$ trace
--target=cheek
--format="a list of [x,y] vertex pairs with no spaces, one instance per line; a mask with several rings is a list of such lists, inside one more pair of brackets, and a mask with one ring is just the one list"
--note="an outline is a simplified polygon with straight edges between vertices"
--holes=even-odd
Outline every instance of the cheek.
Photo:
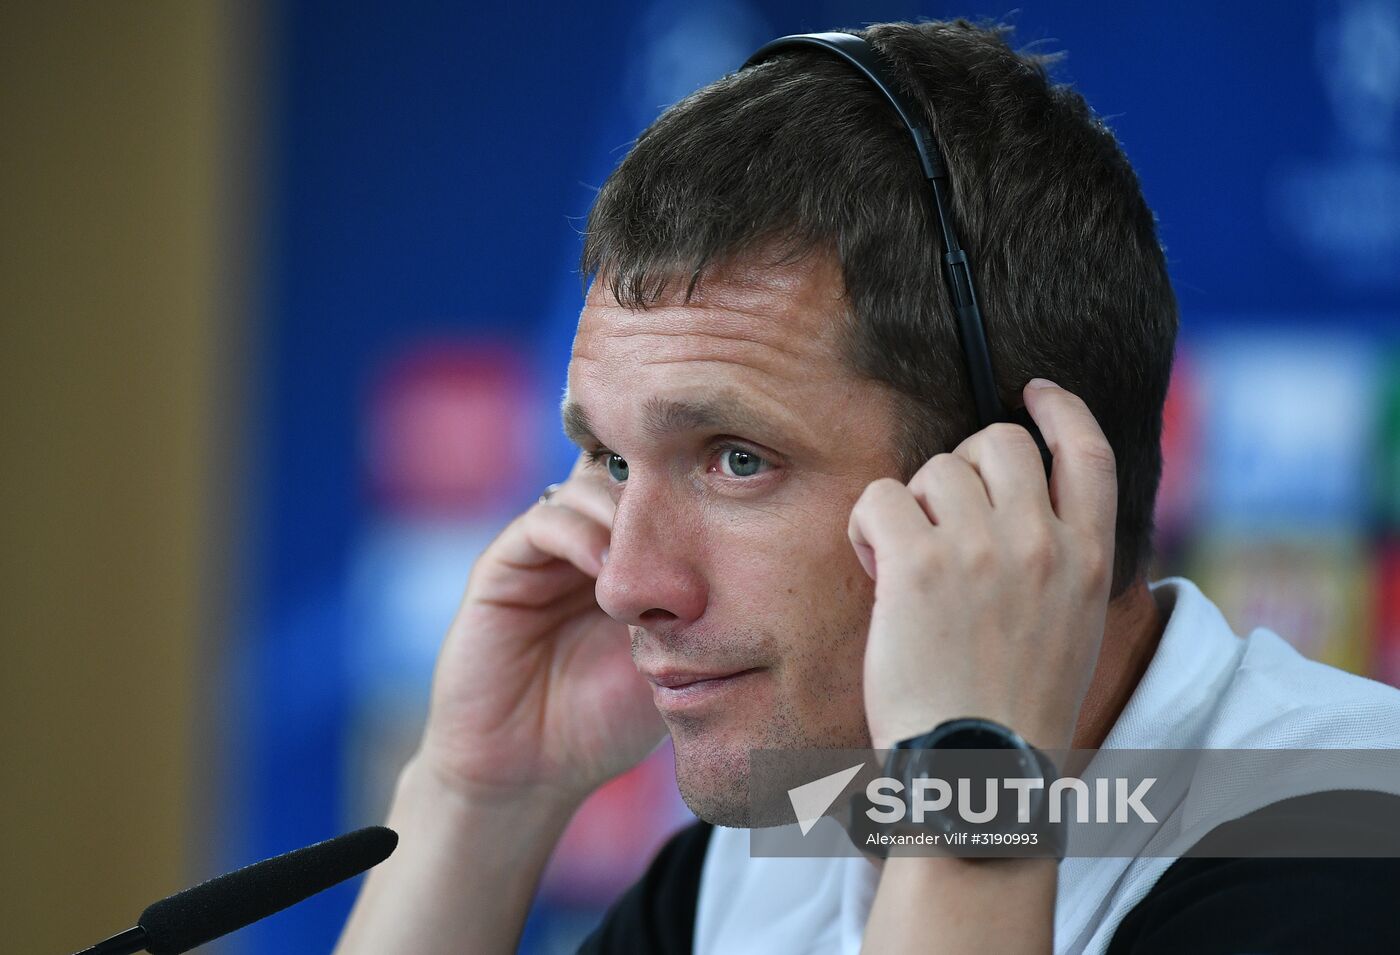
[[808,521],[793,538],[786,558],[790,584],[800,592],[805,591],[822,605],[860,596],[868,591],[873,596],[873,584],[865,574],[847,535],[849,508]]
[[741,523],[709,526],[705,544],[707,561],[728,553],[732,559],[710,563],[711,609],[727,630],[751,630],[764,641],[763,662],[771,668],[771,691],[760,698],[761,710],[750,714],[752,725],[790,728],[781,745],[868,746],[863,707],[862,678],[864,651],[874,599],[874,586],[861,567],[846,536],[847,515],[814,515],[807,520],[777,519],[771,513],[761,518],[756,515]]
[[797,681],[799,695],[814,697],[808,703],[816,706],[822,699],[843,700],[849,689],[858,688],[874,595],[874,584],[863,571],[846,535],[846,520],[843,515],[839,523],[830,521],[823,525],[812,524],[787,552],[778,610],[782,619],[776,625],[786,648],[784,666]]
[[863,682],[864,656],[874,599],[874,587],[843,538],[842,548],[804,553],[788,586],[793,590],[780,612],[780,658],[774,673],[780,705],[800,725],[813,745],[832,747],[865,747],[868,739],[864,715]]
[[750,516],[744,520],[711,527],[705,543],[712,599],[721,598],[712,608],[726,615],[741,615],[751,625],[768,632],[781,643],[799,649],[810,645],[809,635],[818,631],[841,635],[843,645],[854,628],[864,635],[874,598],[874,584],[864,572],[847,537],[845,512],[836,520],[833,514],[790,514],[778,512]]

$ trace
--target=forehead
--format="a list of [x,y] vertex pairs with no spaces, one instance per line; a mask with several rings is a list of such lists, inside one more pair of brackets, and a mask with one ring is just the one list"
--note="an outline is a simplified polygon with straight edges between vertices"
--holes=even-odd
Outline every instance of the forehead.
[[838,269],[830,256],[811,254],[793,262],[775,265],[736,261],[709,269],[688,296],[682,283],[675,283],[646,308],[627,308],[616,303],[605,280],[595,281],[589,291],[574,342],[570,379],[577,364],[631,360],[647,364],[682,361],[716,361],[750,366],[755,370],[786,376],[798,371],[829,378],[844,371],[841,346],[845,317],[844,290]]
[[709,271],[690,297],[682,290],[669,293],[645,309],[621,307],[602,281],[594,281],[581,316],[570,363],[563,413],[566,430],[580,443],[594,435],[606,444],[638,440],[638,435],[708,429],[736,433],[762,444],[771,439],[781,450],[805,454],[831,472],[855,465],[840,462],[880,460],[891,475],[899,469],[893,435],[900,402],[894,390],[854,370],[846,356],[847,303],[835,257],[814,254],[780,266],[747,267],[735,265]]

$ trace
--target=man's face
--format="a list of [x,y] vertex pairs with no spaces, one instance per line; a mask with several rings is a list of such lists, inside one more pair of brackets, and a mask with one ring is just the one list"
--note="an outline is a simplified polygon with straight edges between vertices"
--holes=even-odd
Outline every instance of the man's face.
[[869,481],[899,474],[893,428],[898,406],[889,388],[857,377],[842,361],[838,331],[844,305],[839,271],[828,257],[813,255],[796,264],[764,269],[727,268],[710,274],[687,304],[677,292],[645,310],[623,309],[596,281],[583,308],[569,368],[565,427],[596,460],[617,504],[609,552],[595,592],[601,608],[630,627],[634,662],[653,687],[654,700],[673,737],[680,791],[696,815],[722,825],[746,825],[750,749],[868,746],[860,675],[874,592],[845,535],[850,510]]

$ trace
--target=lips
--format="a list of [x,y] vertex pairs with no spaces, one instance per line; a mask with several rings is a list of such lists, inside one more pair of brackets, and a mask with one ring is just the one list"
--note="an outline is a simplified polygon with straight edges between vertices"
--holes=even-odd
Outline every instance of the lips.
[[665,714],[693,716],[751,682],[762,673],[762,668],[754,667],[740,670],[704,671],[665,669],[643,672],[643,676],[653,684],[653,700],[659,711]]
[[643,676],[656,687],[675,689],[700,683],[726,679],[750,672],[758,668],[746,668],[748,669],[706,672],[679,670],[662,670],[650,672],[643,672]]

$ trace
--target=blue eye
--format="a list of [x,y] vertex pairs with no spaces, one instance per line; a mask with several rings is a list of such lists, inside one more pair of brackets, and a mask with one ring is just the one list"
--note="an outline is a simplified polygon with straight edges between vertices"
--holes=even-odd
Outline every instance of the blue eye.
[[616,481],[620,483],[624,482],[628,479],[629,468],[627,462],[620,456],[614,453],[609,452],[606,456],[606,464],[609,475]]
[[610,477],[616,482],[621,483],[627,481],[629,470],[627,462],[619,455],[605,449],[599,449],[585,452],[586,466],[590,469],[605,469]]
[[753,452],[740,448],[727,448],[720,452],[721,467],[726,476],[743,478],[752,476],[760,472],[766,463],[763,459]]

